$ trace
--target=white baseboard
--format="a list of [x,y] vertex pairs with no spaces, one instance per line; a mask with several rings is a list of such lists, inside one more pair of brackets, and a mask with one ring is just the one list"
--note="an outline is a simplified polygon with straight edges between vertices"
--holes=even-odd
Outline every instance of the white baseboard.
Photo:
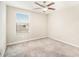
[[24,40],[16,42],[8,43],[7,46],[10,45],[18,44],[24,42],[35,40],[43,38],[48,38],[61,42],[71,46],[79,48],[79,46],[65,41],[59,40],[58,38],[54,37],[49,37],[45,36],[45,37],[33,38],[28,40]]
[[79,46],[75,44],[72,44],[72,43],[60,40],[58,38],[54,37],[48,37],[48,38],[58,41],[63,43],[74,47],[79,48]]
[[24,42],[25,42],[33,40],[41,39],[42,38],[46,38],[47,36],[44,37],[34,38],[27,40],[18,41],[16,42],[8,43],[7,46],[17,44]]

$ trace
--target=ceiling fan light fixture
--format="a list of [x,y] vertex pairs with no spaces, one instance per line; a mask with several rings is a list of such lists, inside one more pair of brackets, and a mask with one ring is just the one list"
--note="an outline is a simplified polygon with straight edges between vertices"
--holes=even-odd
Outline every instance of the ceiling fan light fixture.
[[47,8],[43,8],[43,11],[47,11],[49,9]]

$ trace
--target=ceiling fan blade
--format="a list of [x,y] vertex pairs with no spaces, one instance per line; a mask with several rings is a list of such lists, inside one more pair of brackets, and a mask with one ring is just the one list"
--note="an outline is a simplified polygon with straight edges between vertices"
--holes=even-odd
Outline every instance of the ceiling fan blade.
[[51,10],[55,10],[55,8],[47,8]]
[[34,3],[44,8],[45,6],[42,5],[36,2]]
[[50,6],[56,3],[53,2],[49,4],[46,6]]

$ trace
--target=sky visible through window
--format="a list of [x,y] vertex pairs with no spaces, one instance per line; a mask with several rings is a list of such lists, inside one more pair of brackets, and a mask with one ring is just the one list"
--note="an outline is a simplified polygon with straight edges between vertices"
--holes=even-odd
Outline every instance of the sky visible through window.
[[16,13],[16,18],[17,18],[16,22],[19,23],[26,23],[28,20],[28,15],[20,13]]

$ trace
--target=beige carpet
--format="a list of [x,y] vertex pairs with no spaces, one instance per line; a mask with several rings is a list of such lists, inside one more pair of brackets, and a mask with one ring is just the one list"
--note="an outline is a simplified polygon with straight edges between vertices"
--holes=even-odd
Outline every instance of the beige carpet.
[[43,39],[36,40],[32,41],[26,42],[20,44],[8,46],[4,56],[7,57],[74,57],[79,56],[79,49],[69,45],[62,43],[58,41],[52,40],[54,39],[45,38]]

